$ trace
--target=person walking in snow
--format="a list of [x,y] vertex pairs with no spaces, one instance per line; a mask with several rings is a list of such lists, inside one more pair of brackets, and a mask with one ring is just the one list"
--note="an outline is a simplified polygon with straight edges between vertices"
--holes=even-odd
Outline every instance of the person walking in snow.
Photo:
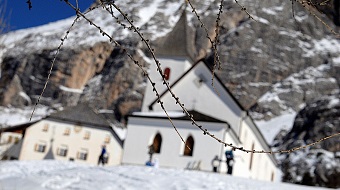
[[228,150],[225,152],[226,158],[227,167],[228,171],[227,169],[227,174],[231,175],[232,173],[233,168],[234,160],[233,150]]
[[98,165],[102,164],[104,166],[106,162],[105,158],[106,152],[106,146],[104,145],[102,145],[102,150],[98,160]]
[[218,168],[219,164],[220,166],[220,161],[221,161],[218,157],[218,155],[216,155],[211,162],[213,168],[213,172],[217,172]]

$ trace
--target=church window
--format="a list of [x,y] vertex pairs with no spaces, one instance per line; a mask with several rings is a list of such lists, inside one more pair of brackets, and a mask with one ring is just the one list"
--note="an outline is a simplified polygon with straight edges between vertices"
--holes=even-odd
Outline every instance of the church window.
[[154,153],[160,153],[161,150],[162,138],[160,134],[161,133],[157,133],[155,137],[154,138],[152,146],[154,151]]
[[193,155],[194,141],[193,137],[190,135],[187,139],[185,143],[184,151],[183,155],[186,156],[191,156]]
[[168,67],[164,69],[164,76],[165,80],[169,80],[170,76],[170,71],[171,71],[169,67]]

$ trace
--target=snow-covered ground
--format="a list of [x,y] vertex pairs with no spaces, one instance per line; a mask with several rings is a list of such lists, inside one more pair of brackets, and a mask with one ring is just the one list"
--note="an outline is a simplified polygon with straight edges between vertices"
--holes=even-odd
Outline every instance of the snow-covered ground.
[[216,189],[231,190],[270,190],[274,189],[279,190],[320,190],[325,188],[310,187],[283,183],[266,182],[212,173],[206,172],[146,167],[142,166],[126,166],[104,167],[81,165],[71,162],[53,161],[49,159],[44,161],[12,161],[0,162],[0,190],[22,190],[71,189],[78,189],[87,190],[98,189],[103,190],[116,189],[136,189],[140,190],[145,189],[169,189],[173,190],[196,189],[207,189],[212,190]]

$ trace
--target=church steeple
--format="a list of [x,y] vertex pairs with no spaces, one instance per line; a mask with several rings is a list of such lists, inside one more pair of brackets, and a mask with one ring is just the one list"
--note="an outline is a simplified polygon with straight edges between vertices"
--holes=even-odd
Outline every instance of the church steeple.
[[196,50],[195,46],[194,39],[195,34],[193,30],[188,24],[186,10],[186,3],[185,7],[180,18],[176,24],[171,32],[167,34],[165,38],[161,41],[159,46],[156,51],[156,55],[158,56],[175,57],[189,57],[192,61],[196,61]]
[[[196,60],[197,62],[196,54],[195,41],[195,35],[193,29],[188,25],[186,9],[187,4],[183,4],[184,9],[179,19],[176,24],[170,32],[162,39],[158,41],[158,45],[155,49],[155,53],[161,64],[164,75],[164,79],[171,85],[191,67]],[[165,85],[163,85],[163,78],[159,75],[158,70],[155,64],[150,64],[149,74],[152,79],[155,83],[155,86],[148,85],[145,92],[142,107],[142,111],[150,111],[149,108],[150,103],[154,101],[156,97],[153,88],[155,87],[160,94],[167,89]]]

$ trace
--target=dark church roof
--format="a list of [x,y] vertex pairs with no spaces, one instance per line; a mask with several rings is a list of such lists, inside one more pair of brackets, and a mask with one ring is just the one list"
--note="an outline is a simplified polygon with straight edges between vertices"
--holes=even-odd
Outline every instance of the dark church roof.
[[[226,123],[226,122],[215,118],[204,114],[195,110],[188,110],[188,112],[191,116],[192,114],[195,121],[212,122],[222,123]],[[160,115],[156,113],[154,116],[151,112],[147,112],[151,114],[143,115],[144,114],[138,115],[140,114],[134,114],[130,116],[136,117],[153,118],[169,119],[168,118],[168,117],[164,115],[160,116]],[[183,113],[183,115],[179,116],[169,116],[174,120],[191,120],[187,115]]]
[[51,118],[66,121],[78,123],[82,124],[86,124],[98,126],[110,126],[109,122],[106,119],[103,115],[96,112],[87,104],[83,103],[73,107],[68,107],[61,111],[52,114],[47,118]]
[[[195,120],[200,121],[212,122],[227,123],[224,121],[222,121],[218,119],[212,117],[199,112],[195,110],[191,110],[187,112],[191,115],[192,115]],[[186,114],[185,116],[176,118],[176,119],[183,120],[191,120]]]
[[182,57],[188,57],[194,61],[195,61],[195,57],[196,51],[194,42],[194,38],[195,34],[193,29],[188,25],[187,18],[186,10],[184,10],[180,18],[176,24],[171,32],[167,34],[165,38],[161,41],[155,52],[157,56],[161,56]]

